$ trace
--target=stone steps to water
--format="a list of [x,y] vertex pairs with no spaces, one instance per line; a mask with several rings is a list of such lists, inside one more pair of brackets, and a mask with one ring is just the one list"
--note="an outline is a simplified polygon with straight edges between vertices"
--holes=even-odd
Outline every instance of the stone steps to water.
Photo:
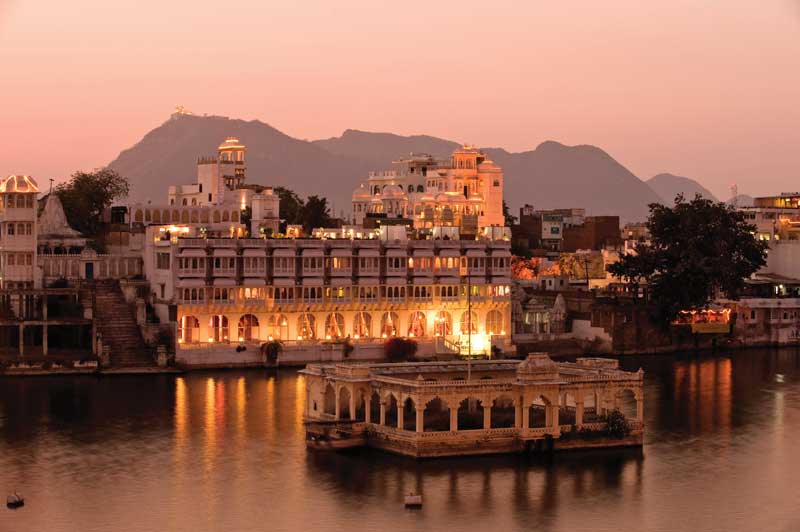
[[115,368],[136,367],[146,367],[155,365],[151,355],[142,337],[141,332],[134,315],[134,309],[126,302],[118,283],[114,280],[103,280],[96,283],[96,289],[94,301],[94,312],[100,334],[105,345],[109,347],[111,366]]

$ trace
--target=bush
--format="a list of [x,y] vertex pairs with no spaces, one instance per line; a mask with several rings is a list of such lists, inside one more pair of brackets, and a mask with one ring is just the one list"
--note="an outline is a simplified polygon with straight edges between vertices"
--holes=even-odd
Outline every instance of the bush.
[[630,434],[630,427],[624,414],[618,410],[615,410],[607,415],[607,432],[610,437],[618,438],[622,438]]
[[349,356],[354,350],[355,349],[353,345],[348,338],[343,342],[342,346],[342,350],[343,358],[348,358]]
[[48,288],[65,288],[69,287],[69,283],[67,279],[63,277],[62,277],[53,281],[49,284]]
[[278,340],[272,340],[272,341],[262,344],[261,348],[261,352],[265,355],[267,364],[272,364],[276,363],[279,355],[283,348],[283,344]]
[[412,339],[400,338],[389,338],[384,345],[384,355],[389,362],[404,362],[414,357],[418,349],[418,345],[416,341]]
[[53,361],[51,360],[47,360],[43,363],[42,368],[44,370],[48,370],[52,369],[53,365]]

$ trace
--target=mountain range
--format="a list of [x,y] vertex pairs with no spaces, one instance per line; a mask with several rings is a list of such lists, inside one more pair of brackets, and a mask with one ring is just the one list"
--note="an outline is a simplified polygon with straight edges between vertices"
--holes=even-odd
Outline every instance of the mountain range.
[[[328,197],[336,212],[349,212],[351,193],[370,171],[390,168],[393,160],[411,153],[427,153],[445,159],[460,143],[424,135],[404,136],[347,129],[341,136],[313,141],[296,139],[261,121],[248,121],[224,117],[175,114],[167,121],[146,134],[137,144],[121,152],[108,166],[129,178],[131,184],[130,200],[158,200],[165,197],[168,184],[186,184],[195,182],[197,157],[214,154],[218,145],[228,136],[236,136],[247,145],[247,182],[291,188],[302,196],[315,194]],[[505,198],[513,212],[526,203],[542,208],[584,207],[591,215],[617,214],[625,221],[644,220],[647,215],[649,202],[669,202],[679,191],[689,198],[698,192],[711,199],[713,195],[693,180],[663,173],[644,182],[600,148],[589,145],[568,146],[554,141],[545,141],[532,151],[510,152],[500,148],[483,148],[484,152],[505,170]]]

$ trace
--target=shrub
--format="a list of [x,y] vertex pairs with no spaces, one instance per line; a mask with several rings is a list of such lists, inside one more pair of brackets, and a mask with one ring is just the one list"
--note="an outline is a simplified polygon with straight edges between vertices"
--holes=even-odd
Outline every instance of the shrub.
[[278,340],[272,340],[272,341],[262,344],[261,348],[261,352],[265,355],[267,363],[272,364],[276,362],[279,355],[283,348],[283,344]]
[[348,338],[343,342],[342,346],[342,350],[343,358],[348,358],[349,356],[354,350],[355,349],[353,345]]
[[52,369],[53,365],[53,361],[51,360],[46,360],[43,364],[41,369],[48,370]]
[[622,438],[630,434],[630,427],[624,414],[618,410],[614,410],[607,415],[607,432],[610,437],[618,438]]
[[384,344],[384,355],[389,362],[402,362],[407,361],[415,355],[418,349],[418,345],[416,341],[412,339],[400,338],[389,338]]

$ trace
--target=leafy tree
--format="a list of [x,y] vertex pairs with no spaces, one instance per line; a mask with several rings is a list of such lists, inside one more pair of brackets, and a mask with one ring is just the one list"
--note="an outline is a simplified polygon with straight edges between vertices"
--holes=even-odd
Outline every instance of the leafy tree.
[[89,172],[75,172],[67,183],[59,185],[55,191],[62,203],[69,224],[87,237],[97,237],[104,227],[102,219],[103,212],[114,200],[126,197],[129,191],[129,183],[127,179],[108,167]]
[[624,414],[618,410],[615,409],[607,415],[607,432],[611,437],[618,438],[622,438],[630,434],[630,426]]
[[517,217],[511,214],[510,209],[504,200],[502,206],[503,210],[503,214],[505,221],[505,225],[509,227],[515,225],[517,221]]
[[416,340],[397,337],[394,337],[387,340],[384,344],[384,352],[386,359],[390,362],[404,362],[414,357],[418,349],[418,345]]
[[302,209],[302,222],[305,232],[309,235],[314,228],[330,226],[332,222],[329,209],[326,198],[313,195],[308,197]]
[[281,231],[285,233],[285,226],[289,224],[293,225],[302,223],[304,202],[295,192],[284,187],[277,187],[273,190],[279,197],[279,210],[282,220],[281,227]]
[[747,223],[743,213],[726,204],[714,202],[697,195],[691,202],[678,195],[672,208],[657,203],[649,205],[650,215],[646,225],[651,235],[651,244],[638,244],[634,254],[623,255],[618,262],[608,266],[608,271],[618,278],[637,286],[643,282],[647,283],[656,320],[664,324],[672,322],[680,311],[703,308],[721,290],[729,298],[736,299],[744,287],[744,281],[765,264],[767,244],[754,238],[755,227]]

